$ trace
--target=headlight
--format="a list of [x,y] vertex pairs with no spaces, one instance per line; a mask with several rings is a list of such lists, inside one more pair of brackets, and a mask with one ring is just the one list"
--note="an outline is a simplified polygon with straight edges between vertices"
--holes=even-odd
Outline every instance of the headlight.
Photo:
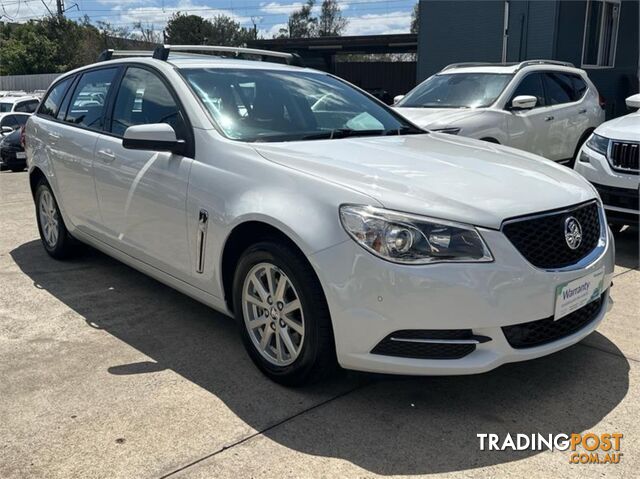
[[461,128],[460,128],[448,127],[450,128],[445,128],[431,129],[431,131],[456,135],[461,131]]
[[606,157],[609,144],[609,139],[601,136],[594,133],[589,138],[585,144],[592,150],[605,156]]
[[393,262],[405,264],[425,264],[441,262],[485,262],[494,261],[491,253],[475,228],[468,225],[385,210],[369,206],[351,205],[342,205],[340,209],[340,218],[343,226],[349,235],[361,246],[375,255]]

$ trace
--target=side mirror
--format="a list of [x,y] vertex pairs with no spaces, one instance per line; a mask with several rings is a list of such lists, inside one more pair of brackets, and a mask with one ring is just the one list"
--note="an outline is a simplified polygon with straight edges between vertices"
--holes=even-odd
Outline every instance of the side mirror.
[[181,153],[185,144],[184,140],[178,140],[175,131],[170,125],[163,123],[145,124],[128,127],[125,131],[122,144],[124,148],[135,150],[162,151],[168,151],[174,153]]
[[629,97],[625,100],[626,104],[629,108],[633,108],[640,109],[640,93],[636,94]]
[[537,103],[537,97],[530,95],[517,95],[512,101],[511,105],[512,109],[517,110],[524,110],[531,109],[535,107]]
[[406,95],[398,95],[394,97],[393,100],[394,105],[401,101],[405,96]]
[[1,128],[1,132],[3,135],[11,133],[15,130],[14,129],[8,126],[2,126]]

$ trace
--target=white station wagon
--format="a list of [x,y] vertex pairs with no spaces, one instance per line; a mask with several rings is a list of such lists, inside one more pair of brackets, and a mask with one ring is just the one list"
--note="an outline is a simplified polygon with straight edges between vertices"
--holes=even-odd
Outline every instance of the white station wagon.
[[[68,73],[52,84],[36,114],[27,122],[25,141],[37,219],[44,249],[56,259],[72,255],[76,240],[90,245],[236,319],[250,357],[268,377],[286,384],[302,384],[328,373],[338,364],[349,369],[404,374],[465,374],[486,371],[505,363],[543,356],[580,341],[596,328],[610,305],[609,292],[614,263],[614,246],[598,194],[578,173],[540,157],[480,141],[424,131],[366,93],[334,76],[294,65],[296,58],[288,54],[226,47],[161,46],[150,56],[110,59],[114,52],[107,52],[103,61]],[[181,53],[195,50],[272,58],[274,62]]]

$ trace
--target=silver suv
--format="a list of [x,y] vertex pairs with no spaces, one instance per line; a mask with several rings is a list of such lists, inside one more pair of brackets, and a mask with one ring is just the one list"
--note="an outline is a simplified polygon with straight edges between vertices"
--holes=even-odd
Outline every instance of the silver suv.
[[[381,102],[334,76],[293,65],[295,57],[271,52],[220,47],[161,47],[150,57],[111,59],[68,73],[51,86],[39,108],[26,125],[26,150],[39,230],[45,250],[57,259],[73,254],[75,240],[86,243],[235,318],[250,357],[266,375],[285,384],[299,384],[329,373],[336,364],[352,369],[403,374],[465,374],[486,371],[505,363],[542,356],[576,343],[595,329],[608,309],[614,246],[596,190],[576,172],[534,155],[470,139],[422,131]],[[206,50],[272,58],[272,62],[179,53],[184,50]]]

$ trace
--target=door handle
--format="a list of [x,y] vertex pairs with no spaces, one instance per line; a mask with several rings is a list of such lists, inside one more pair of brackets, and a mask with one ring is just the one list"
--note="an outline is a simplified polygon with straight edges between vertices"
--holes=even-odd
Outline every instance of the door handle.
[[115,154],[109,149],[102,149],[98,151],[98,155],[102,158],[104,162],[108,163],[112,162],[115,158]]
[[57,140],[61,138],[62,137],[58,134],[50,132],[48,132],[48,137],[53,140]]
[[580,109],[578,112],[579,114],[583,114],[587,112],[587,110],[585,107],[584,109]]
[[554,120],[554,116],[548,116],[543,119],[546,121],[550,121]]

